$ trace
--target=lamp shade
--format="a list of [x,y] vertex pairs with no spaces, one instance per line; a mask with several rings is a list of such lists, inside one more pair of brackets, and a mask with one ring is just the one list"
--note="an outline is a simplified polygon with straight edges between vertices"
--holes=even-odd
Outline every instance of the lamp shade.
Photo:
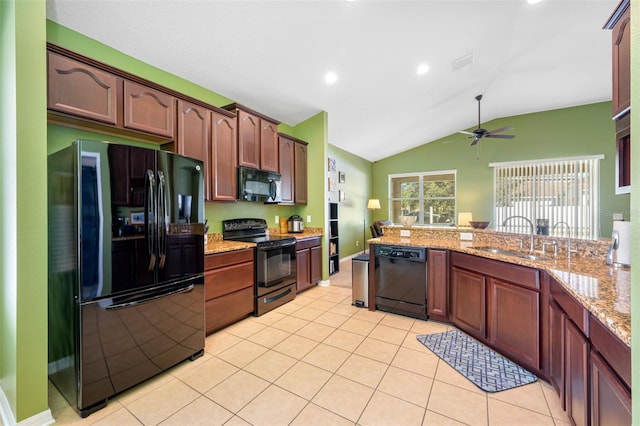
[[379,199],[369,199],[367,205],[367,209],[375,210],[376,209],[380,209],[381,207]]
[[469,227],[472,220],[472,213],[470,212],[460,212],[458,215],[458,226],[465,227]]

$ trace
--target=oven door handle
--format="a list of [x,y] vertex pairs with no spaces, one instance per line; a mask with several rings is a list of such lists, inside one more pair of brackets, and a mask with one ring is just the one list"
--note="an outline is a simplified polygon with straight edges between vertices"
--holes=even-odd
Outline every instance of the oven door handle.
[[266,304],[273,302],[282,298],[288,295],[293,291],[291,290],[293,289],[289,288],[287,290],[279,294],[272,297],[267,298],[263,298],[263,303]]
[[270,245],[264,246],[257,245],[257,249],[260,250],[267,251],[271,250],[280,249],[293,246],[296,244],[296,240],[292,242],[279,243],[278,245],[268,246]]

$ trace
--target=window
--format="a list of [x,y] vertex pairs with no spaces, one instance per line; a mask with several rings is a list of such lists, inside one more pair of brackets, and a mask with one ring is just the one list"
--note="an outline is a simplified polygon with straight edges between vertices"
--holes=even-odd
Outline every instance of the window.
[[[497,230],[508,232],[530,233],[530,225],[537,233],[568,237],[570,231],[572,238],[593,239],[598,238],[599,215],[598,209],[599,201],[599,160],[605,157],[600,155],[587,157],[558,159],[551,159],[489,164],[494,170],[494,219]],[[511,216],[523,216],[532,221],[531,225],[522,219],[513,219],[503,226],[505,220]]]
[[454,225],[456,215],[456,171],[446,171],[428,172],[409,174],[399,174],[389,175],[390,217],[394,223],[400,223],[400,216],[405,215],[417,216],[416,224],[439,225]]

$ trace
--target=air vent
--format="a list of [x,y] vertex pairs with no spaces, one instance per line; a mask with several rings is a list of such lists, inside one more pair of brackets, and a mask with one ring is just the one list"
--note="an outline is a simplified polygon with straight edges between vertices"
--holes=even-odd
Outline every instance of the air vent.
[[469,65],[473,63],[473,53],[470,53],[458,59],[453,62],[453,70],[457,70],[465,66]]

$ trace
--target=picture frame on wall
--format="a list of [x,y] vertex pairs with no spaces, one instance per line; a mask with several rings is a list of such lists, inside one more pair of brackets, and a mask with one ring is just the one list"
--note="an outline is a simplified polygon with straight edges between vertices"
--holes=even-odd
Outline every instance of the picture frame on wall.
[[130,224],[133,225],[140,225],[144,224],[144,211],[140,211],[142,212],[131,212],[130,217]]
[[345,173],[343,172],[339,172],[339,183],[345,183]]

